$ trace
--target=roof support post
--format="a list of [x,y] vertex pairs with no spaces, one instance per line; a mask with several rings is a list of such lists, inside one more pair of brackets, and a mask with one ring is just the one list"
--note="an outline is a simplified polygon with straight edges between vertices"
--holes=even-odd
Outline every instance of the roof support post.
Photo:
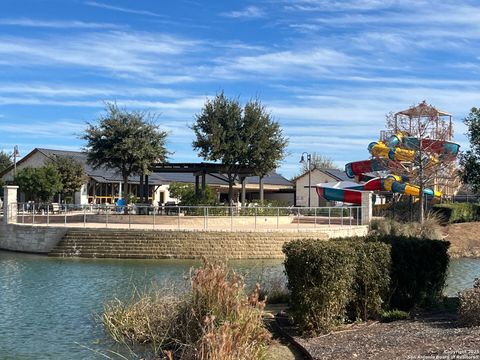
[[149,203],[149,176],[147,175],[145,175],[144,189],[144,193],[145,203]]
[[204,170],[202,173],[202,195],[205,195],[206,189],[206,173]]
[[261,175],[259,177],[259,193],[260,201],[262,204],[263,206],[264,196],[264,177],[265,176]]
[[246,206],[246,178],[247,177],[243,176],[240,178],[241,182],[241,201],[242,207],[245,206]]
[[195,194],[198,195],[199,195],[200,190],[199,189],[199,175],[195,175]]
[[139,202],[143,204],[145,202],[144,199],[144,175],[142,172],[140,175],[139,193]]

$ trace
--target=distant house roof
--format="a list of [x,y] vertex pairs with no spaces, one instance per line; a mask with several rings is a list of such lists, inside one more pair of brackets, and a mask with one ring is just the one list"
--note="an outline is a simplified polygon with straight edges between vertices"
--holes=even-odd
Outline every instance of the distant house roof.
[[[94,170],[87,162],[87,158],[86,153],[77,151],[69,151],[40,148],[36,148],[16,163],[18,165],[29,160],[37,151],[49,158],[53,159],[57,156],[71,157],[83,164],[86,174],[99,183],[104,183],[123,182],[122,177],[117,171],[103,167]],[[191,183],[195,183],[195,175],[191,173],[179,172],[180,173],[171,172],[167,173],[151,173],[149,176],[149,184],[154,185],[159,185],[168,184],[174,182]],[[293,187],[292,183],[281,175],[275,172],[272,172],[264,177],[264,185],[288,186]],[[206,183],[212,185],[228,185],[228,178],[222,174],[215,174],[215,176],[208,174],[206,176]],[[251,176],[246,178],[247,184],[258,184],[259,180],[258,176]],[[129,176],[129,183],[139,184],[139,176]],[[0,177],[12,170],[12,166],[0,173]]]
[[[351,181],[351,179],[346,175],[345,171],[337,169],[325,169],[315,168],[311,170],[313,171],[317,170],[324,173],[338,181]],[[292,182],[294,182],[300,178],[307,175],[309,171],[307,171],[292,179]]]
[[335,169],[323,169],[324,172],[339,180],[340,181],[351,181],[351,180],[343,170]]

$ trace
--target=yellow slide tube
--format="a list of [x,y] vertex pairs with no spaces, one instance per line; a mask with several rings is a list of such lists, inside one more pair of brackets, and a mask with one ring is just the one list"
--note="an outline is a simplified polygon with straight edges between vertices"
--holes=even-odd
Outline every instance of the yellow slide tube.
[[373,156],[384,158],[388,158],[392,160],[401,161],[413,161],[415,156],[415,151],[406,149],[396,148],[392,149],[382,142],[376,142],[370,147],[370,151]]

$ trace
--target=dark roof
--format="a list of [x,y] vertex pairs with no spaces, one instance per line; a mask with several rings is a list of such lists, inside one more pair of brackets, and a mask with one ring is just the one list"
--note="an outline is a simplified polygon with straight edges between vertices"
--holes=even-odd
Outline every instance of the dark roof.
[[[86,174],[97,182],[106,183],[123,181],[121,176],[117,171],[103,167],[96,169],[87,164],[87,158],[86,153],[77,151],[53,150],[55,149],[36,148],[16,163],[18,164],[25,161],[37,151],[52,159],[56,156],[63,156],[73,158],[83,164]],[[168,184],[173,182],[194,183],[195,179],[194,173],[184,173],[186,172],[172,173],[151,173],[149,176],[149,184],[154,185],[159,185]],[[267,185],[293,186],[293,184],[281,175],[273,172],[264,177],[264,184]],[[215,176],[208,174],[206,176],[206,183],[212,185],[228,185],[228,179],[223,174],[215,174]],[[257,176],[246,177],[247,184],[258,184],[259,180]],[[139,176],[129,176],[129,183],[135,184],[139,182]],[[8,172],[8,169],[2,173]]]
[[345,171],[337,169],[320,169],[329,175],[341,181],[351,181],[351,179],[346,175]]
[[[292,186],[292,182],[286,179],[286,178],[279,174],[275,172],[272,172],[265,176],[264,176],[263,180],[264,184],[275,185],[288,186]],[[252,184],[258,184],[259,182],[259,177],[257,176],[250,176],[252,177],[247,177],[247,183]]]

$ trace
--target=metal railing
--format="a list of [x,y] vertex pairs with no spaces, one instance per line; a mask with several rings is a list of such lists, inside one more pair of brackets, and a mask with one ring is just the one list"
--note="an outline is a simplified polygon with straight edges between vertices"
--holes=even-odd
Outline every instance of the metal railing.
[[448,197],[447,197],[444,199],[442,199],[442,202],[447,202],[445,203],[454,202],[461,202],[476,203],[480,202],[480,196],[478,195],[453,195]]
[[93,227],[140,229],[204,230],[248,231],[267,230],[312,230],[335,226],[356,226],[361,225],[361,207],[356,206],[344,207],[240,207],[218,206],[160,206],[130,205],[126,206],[104,205],[67,205],[51,204],[19,203],[11,205],[10,213],[16,212],[16,223],[44,226]]

